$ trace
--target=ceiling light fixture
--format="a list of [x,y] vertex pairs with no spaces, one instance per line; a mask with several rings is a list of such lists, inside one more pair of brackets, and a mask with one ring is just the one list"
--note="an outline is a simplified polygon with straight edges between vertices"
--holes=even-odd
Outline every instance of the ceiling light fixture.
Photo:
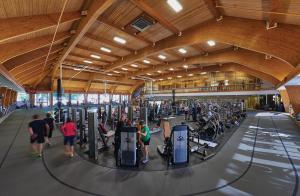
[[144,63],[149,64],[150,64],[150,61],[145,59],[146,60],[143,60]]
[[183,65],[183,68],[187,69],[188,67],[188,65]]
[[85,63],[92,64],[94,62],[87,60],[82,61]]
[[122,69],[121,67],[122,70],[127,71],[128,69],[123,67]]
[[137,67],[139,66],[135,64],[131,64],[132,67]]
[[176,77],[180,78],[183,77],[179,75]]
[[183,48],[181,48],[177,50],[179,51],[179,52],[183,54],[187,53],[187,50]]
[[110,73],[106,74],[109,76],[112,76],[112,74]]
[[151,76],[150,72],[149,74],[148,72],[147,75]]
[[173,77],[168,77],[169,80],[173,79],[171,78]]
[[112,72],[119,74],[121,72],[115,71]]
[[164,79],[159,79],[161,81]]
[[179,12],[183,9],[182,5],[177,1],[179,0],[167,0],[167,4],[176,12],[178,13]]
[[159,70],[156,72],[161,73],[163,72]]
[[75,71],[81,71],[81,69],[79,68],[74,68]]
[[174,71],[174,68],[171,68],[168,70],[173,71]]
[[121,44],[125,44],[126,42],[126,40],[122,38],[116,36],[116,37],[113,38],[114,41],[120,43]]
[[166,56],[162,55],[158,55],[158,58],[162,59],[162,60],[166,59]]
[[188,76],[193,76],[193,74],[188,74]]
[[104,47],[102,47],[99,49],[105,52],[111,53],[111,49]]
[[210,46],[215,46],[216,43],[214,42],[216,41],[210,40],[206,42],[208,43],[207,44]]
[[207,74],[207,72],[202,72],[199,74],[203,75]]
[[93,55],[89,55],[93,58],[98,59],[102,58],[100,56],[92,54]]

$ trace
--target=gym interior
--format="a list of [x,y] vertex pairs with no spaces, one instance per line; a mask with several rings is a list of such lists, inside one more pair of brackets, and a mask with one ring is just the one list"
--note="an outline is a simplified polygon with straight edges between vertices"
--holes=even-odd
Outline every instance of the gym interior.
[[300,0],[53,0],[1,0],[0,6],[0,196],[32,195],[125,196],[152,195],[181,196],[204,195],[213,196],[267,196],[299,195],[300,149],[300,53]]

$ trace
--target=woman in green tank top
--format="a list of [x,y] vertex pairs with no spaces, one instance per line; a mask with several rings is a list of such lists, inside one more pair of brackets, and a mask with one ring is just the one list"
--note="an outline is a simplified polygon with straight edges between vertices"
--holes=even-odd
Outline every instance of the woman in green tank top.
[[146,163],[149,161],[149,149],[148,147],[150,143],[150,137],[151,139],[150,131],[149,127],[146,125],[145,125],[143,121],[139,121],[141,122],[139,123],[141,128],[138,133],[141,135],[141,139],[143,144],[144,158],[145,159],[141,162],[145,164]]

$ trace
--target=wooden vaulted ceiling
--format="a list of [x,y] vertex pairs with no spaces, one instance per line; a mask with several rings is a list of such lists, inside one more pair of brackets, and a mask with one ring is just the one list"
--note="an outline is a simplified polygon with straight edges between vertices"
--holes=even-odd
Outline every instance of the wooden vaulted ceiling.
[[[95,92],[101,92],[105,91],[121,93],[130,93],[137,87],[145,82],[139,78],[163,79],[183,73],[191,73],[201,71],[235,71],[244,72],[279,86],[300,72],[300,3],[296,0],[253,0],[249,1],[229,0],[177,0],[183,5],[183,10],[177,13],[172,10],[164,0],[53,0],[37,1],[33,0],[21,1],[2,0],[0,4],[0,72],[16,84],[29,89],[46,90],[54,90],[56,86],[56,79],[60,77],[60,67],[62,71],[63,85],[66,91]],[[152,20],[153,24],[142,33],[129,26],[139,16],[144,16]],[[116,36],[126,39],[126,44],[119,44],[112,39]],[[206,44],[207,40],[214,40],[216,45],[211,47]],[[110,53],[100,50],[101,46],[110,49]],[[188,52],[184,54],[177,51],[182,47]],[[100,59],[91,58],[92,54],[100,56]],[[157,55],[164,55],[167,59],[160,59]],[[92,61],[92,65],[83,61]],[[185,64],[189,68],[182,68]],[[132,63],[138,66],[133,68]],[[149,64],[143,61],[148,60]]]

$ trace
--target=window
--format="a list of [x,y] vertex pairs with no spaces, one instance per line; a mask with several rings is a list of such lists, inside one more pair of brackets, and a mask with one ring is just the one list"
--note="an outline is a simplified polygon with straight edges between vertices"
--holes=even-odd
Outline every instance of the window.
[[29,95],[26,93],[22,93],[18,92],[17,95],[17,101],[24,101],[24,100],[28,101],[29,99]]
[[88,94],[88,99],[87,97],[88,103],[93,104],[98,104],[98,94]]

